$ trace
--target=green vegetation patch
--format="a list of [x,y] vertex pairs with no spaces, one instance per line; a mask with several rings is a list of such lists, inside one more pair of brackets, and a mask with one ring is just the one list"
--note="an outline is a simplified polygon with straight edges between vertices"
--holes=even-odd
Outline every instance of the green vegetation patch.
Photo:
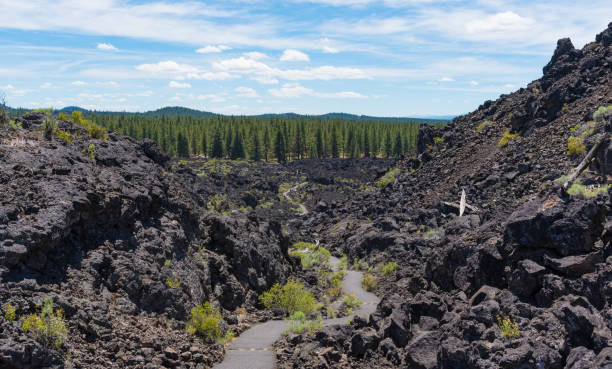
[[378,281],[378,279],[372,274],[368,272],[369,273],[364,273],[362,279],[362,287],[367,291],[372,291],[376,288]]
[[481,132],[493,124],[493,122],[489,120],[483,120],[476,128],[476,132],[480,133]]
[[346,306],[350,309],[353,309],[358,308],[361,306],[362,302],[357,298],[355,294],[351,294],[344,297],[343,301]]
[[301,334],[307,332],[313,332],[323,327],[322,321],[320,317],[315,320],[307,320],[305,315],[302,311],[297,311],[288,318],[289,323],[289,327],[284,332],[285,334],[292,333]]
[[612,115],[612,105],[608,105],[610,106],[600,106],[593,114],[593,119],[596,121],[602,121],[607,117]]
[[497,316],[497,322],[503,336],[507,338],[511,338],[519,336],[520,332],[517,323],[512,321],[510,317],[506,317],[502,318],[501,316]]
[[501,139],[499,140],[498,145],[500,147],[504,147],[508,145],[510,141],[511,141],[517,138],[518,137],[518,133],[511,133],[510,130],[507,130],[503,135]]
[[569,137],[567,147],[568,145],[567,155],[572,156],[577,156],[586,152],[586,148],[581,137]]
[[400,174],[401,170],[398,168],[396,168],[389,171],[382,177],[376,182],[377,187],[382,189],[383,188],[394,182],[395,182],[396,176]]
[[395,274],[398,269],[398,263],[396,262],[389,262],[385,264],[384,264],[381,269],[381,273],[384,275],[388,275]]
[[585,198],[589,198],[594,197],[600,194],[606,193],[612,186],[612,184],[610,184],[598,187],[588,187],[584,185],[577,181],[577,182],[573,183],[571,187],[568,189],[567,193],[571,196],[581,196]]
[[296,280],[290,280],[284,285],[276,284],[268,291],[263,293],[259,298],[260,302],[267,308],[276,307],[282,309],[290,314],[300,311],[307,315],[313,312],[317,306],[317,301],[312,293],[304,288],[303,284]]
[[218,310],[212,307],[212,305],[208,301],[201,305],[197,305],[195,308],[191,309],[190,318],[186,325],[186,329],[188,333],[195,334],[203,337],[209,341],[214,341],[221,337],[221,331],[219,327],[219,323],[222,317]]
[[44,303],[40,314],[34,313],[29,315],[22,320],[22,328],[24,332],[30,334],[41,344],[46,347],[57,349],[61,348],[67,337],[68,330],[66,324],[64,314],[61,309],[54,309],[52,299],[46,299]]

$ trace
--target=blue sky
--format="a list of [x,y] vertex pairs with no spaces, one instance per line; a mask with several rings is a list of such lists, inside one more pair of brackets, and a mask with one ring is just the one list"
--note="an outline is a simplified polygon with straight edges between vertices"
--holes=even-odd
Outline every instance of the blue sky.
[[144,111],[170,105],[177,105],[226,114],[250,114],[292,112],[310,114],[342,112],[383,116],[413,116],[450,115],[470,112],[485,100],[516,90],[541,75],[541,69],[550,59],[558,38],[570,37],[577,48],[589,42],[612,21],[612,2],[596,0],[583,3],[572,1],[509,1],[487,0],[474,1],[390,0],[296,0],[274,1],[243,0],[205,1],[54,0],[0,0],[0,90],[6,94],[9,105],[27,107],[61,107],[75,105],[97,110]]

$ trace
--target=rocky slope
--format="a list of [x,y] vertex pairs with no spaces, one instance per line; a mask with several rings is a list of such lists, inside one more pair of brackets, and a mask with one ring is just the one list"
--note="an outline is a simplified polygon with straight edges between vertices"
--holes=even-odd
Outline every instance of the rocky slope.
[[281,224],[238,213],[228,217],[204,211],[208,200],[191,189],[192,184],[183,175],[172,172],[166,155],[151,141],[138,142],[110,133],[107,140],[90,138],[84,128],[60,121],[59,128],[72,134],[74,141],[69,144],[56,138],[46,139],[40,131],[45,115],[33,113],[18,120],[23,126],[16,131],[7,126],[0,127],[0,185],[3,195],[0,206],[0,299],[3,310],[9,304],[16,309],[18,317],[37,312],[44,299],[53,298],[55,306],[64,310],[68,324],[68,339],[62,350],[47,350],[22,331],[20,322],[0,318],[0,368],[72,367],[80,368],[167,367],[203,367],[221,359],[223,345],[209,344],[184,332],[184,323],[191,308],[209,300],[222,309],[226,324],[231,323],[240,331],[235,312],[236,307],[251,307],[260,293],[288,276],[291,265],[287,252],[288,239],[281,233]]
[[[610,170],[612,115],[592,120],[598,107],[612,105],[612,24],[581,50],[575,49],[569,39],[560,39],[551,61],[543,68],[543,77],[514,93],[484,103],[478,110],[456,119],[442,130],[423,126],[419,134],[419,156],[400,163],[401,170],[391,184],[380,191],[366,192],[341,207],[314,214],[302,225],[324,235],[323,242],[334,245],[338,253],[348,253],[349,259],[364,258],[373,266],[381,262],[398,261],[399,269],[394,275],[379,275],[378,294],[384,297],[376,312],[366,321],[357,319],[351,325],[327,328],[292,342],[280,342],[277,351],[279,368],[405,367],[410,368],[612,368],[612,213],[609,187],[605,186]],[[586,196],[567,191],[555,180],[570,173],[586,154],[568,155],[568,137],[581,137],[587,151],[601,141],[598,157],[579,180],[593,193]],[[475,207],[460,218],[451,202],[458,203],[462,188],[467,192],[467,203]],[[519,334],[509,338],[501,334],[498,317],[517,323]],[[507,143],[500,142],[505,133]]]

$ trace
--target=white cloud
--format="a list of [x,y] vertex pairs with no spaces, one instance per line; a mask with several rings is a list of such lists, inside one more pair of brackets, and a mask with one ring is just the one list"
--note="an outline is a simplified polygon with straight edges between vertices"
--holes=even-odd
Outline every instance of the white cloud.
[[283,79],[292,81],[309,80],[359,79],[371,79],[362,69],[346,67],[325,66],[303,69],[290,69],[284,70],[273,68],[262,62],[242,57],[239,58],[229,59],[213,63],[213,68],[231,73],[250,74],[251,78],[263,83],[277,83],[277,79]]
[[154,95],[154,92],[150,90],[145,90],[147,91],[143,91],[135,94],[137,95],[135,96],[144,97],[149,97]]
[[5,86],[0,86],[0,89],[5,90],[13,90],[16,88],[13,85],[9,84]]
[[261,75],[262,76],[254,76],[250,78],[262,84],[275,84],[279,83],[278,79],[277,79],[273,77]]
[[219,81],[232,79],[239,78],[239,76],[231,74],[227,72],[204,72],[202,73],[189,73],[185,75],[177,77],[177,79],[203,80],[215,81]]
[[323,52],[326,53],[332,54],[340,52],[339,51],[339,50],[335,48],[328,46],[323,46]]
[[283,53],[280,58],[281,61],[288,61],[292,62],[307,61],[305,62],[310,61],[309,56],[306,54],[300,51],[293,49],[286,49]]
[[536,22],[533,19],[521,16],[511,11],[506,11],[479,19],[475,19],[467,23],[465,27],[468,33],[474,34],[478,34],[494,32],[513,32],[527,30]]
[[451,82],[455,81],[454,79],[446,76],[441,78],[437,81],[442,82]]
[[468,83],[472,86],[476,86],[479,85],[479,82],[475,81],[471,81]]
[[212,102],[224,102],[228,99],[226,98],[227,94],[225,93],[222,93],[218,94],[202,94],[195,97],[199,100],[209,100]]
[[179,64],[173,61],[163,61],[155,64],[143,64],[136,66],[136,69],[141,71],[153,73],[197,73],[199,69],[191,65],[183,64]]
[[113,81],[108,81],[104,82],[97,82],[98,85],[106,86],[107,87],[118,88],[119,86],[119,84],[117,82]]
[[359,93],[350,91],[346,91],[331,93],[327,93],[317,92],[311,89],[307,88],[303,86],[298,83],[288,83],[277,89],[270,89],[268,90],[271,95],[275,97],[282,98],[298,98],[304,96],[309,96],[323,98],[366,98],[368,97]]
[[249,52],[243,53],[243,55],[250,59],[257,60],[268,59],[269,57],[267,54],[255,51],[251,52]]
[[105,51],[118,51],[118,49],[114,46],[112,44],[106,43],[98,43],[97,45],[97,49]]
[[238,96],[242,97],[253,98],[258,98],[259,96],[256,91],[252,88],[240,86],[241,87],[237,87],[234,91],[239,92]]
[[231,49],[231,47],[224,45],[208,45],[208,46],[201,48],[197,49],[195,53],[203,53],[201,54],[210,53],[219,53]]
[[178,88],[182,89],[189,88],[193,87],[188,83],[181,83],[174,81],[170,81],[168,86],[171,88]]
[[52,84],[48,82],[47,82],[45,83],[44,83],[41,85],[40,86],[41,89],[46,89],[52,87]]
[[71,84],[77,86],[83,86],[88,84],[86,82],[77,80],[77,81],[72,82]]

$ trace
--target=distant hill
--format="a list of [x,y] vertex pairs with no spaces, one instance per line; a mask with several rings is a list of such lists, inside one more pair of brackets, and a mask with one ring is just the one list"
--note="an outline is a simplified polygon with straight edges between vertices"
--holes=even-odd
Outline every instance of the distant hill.
[[[310,119],[338,119],[352,121],[377,121],[400,122],[437,122],[442,123],[451,120],[452,116],[439,116],[428,118],[398,117],[381,117],[334,112],[321,115],[304,115],[293,113],[270,114],[252,115],[247,117],[265,118],[268,117],[280,117]],[[70,113],[76,110],[86,113],[92,113],[104,115],[115,115],[120,114],[125,115],[164,116],[186,116],[199,117],[224,116],[220,114],[177,106],[169,107],[165,107],[155,110],[142,113],[103,111],[95,111],[89,110],[76,106],[69,106],[55,111],[58,112]],[[30,110],[21,108],[15,109],[9,107],[9,111],[14,114],[23,114]]]

